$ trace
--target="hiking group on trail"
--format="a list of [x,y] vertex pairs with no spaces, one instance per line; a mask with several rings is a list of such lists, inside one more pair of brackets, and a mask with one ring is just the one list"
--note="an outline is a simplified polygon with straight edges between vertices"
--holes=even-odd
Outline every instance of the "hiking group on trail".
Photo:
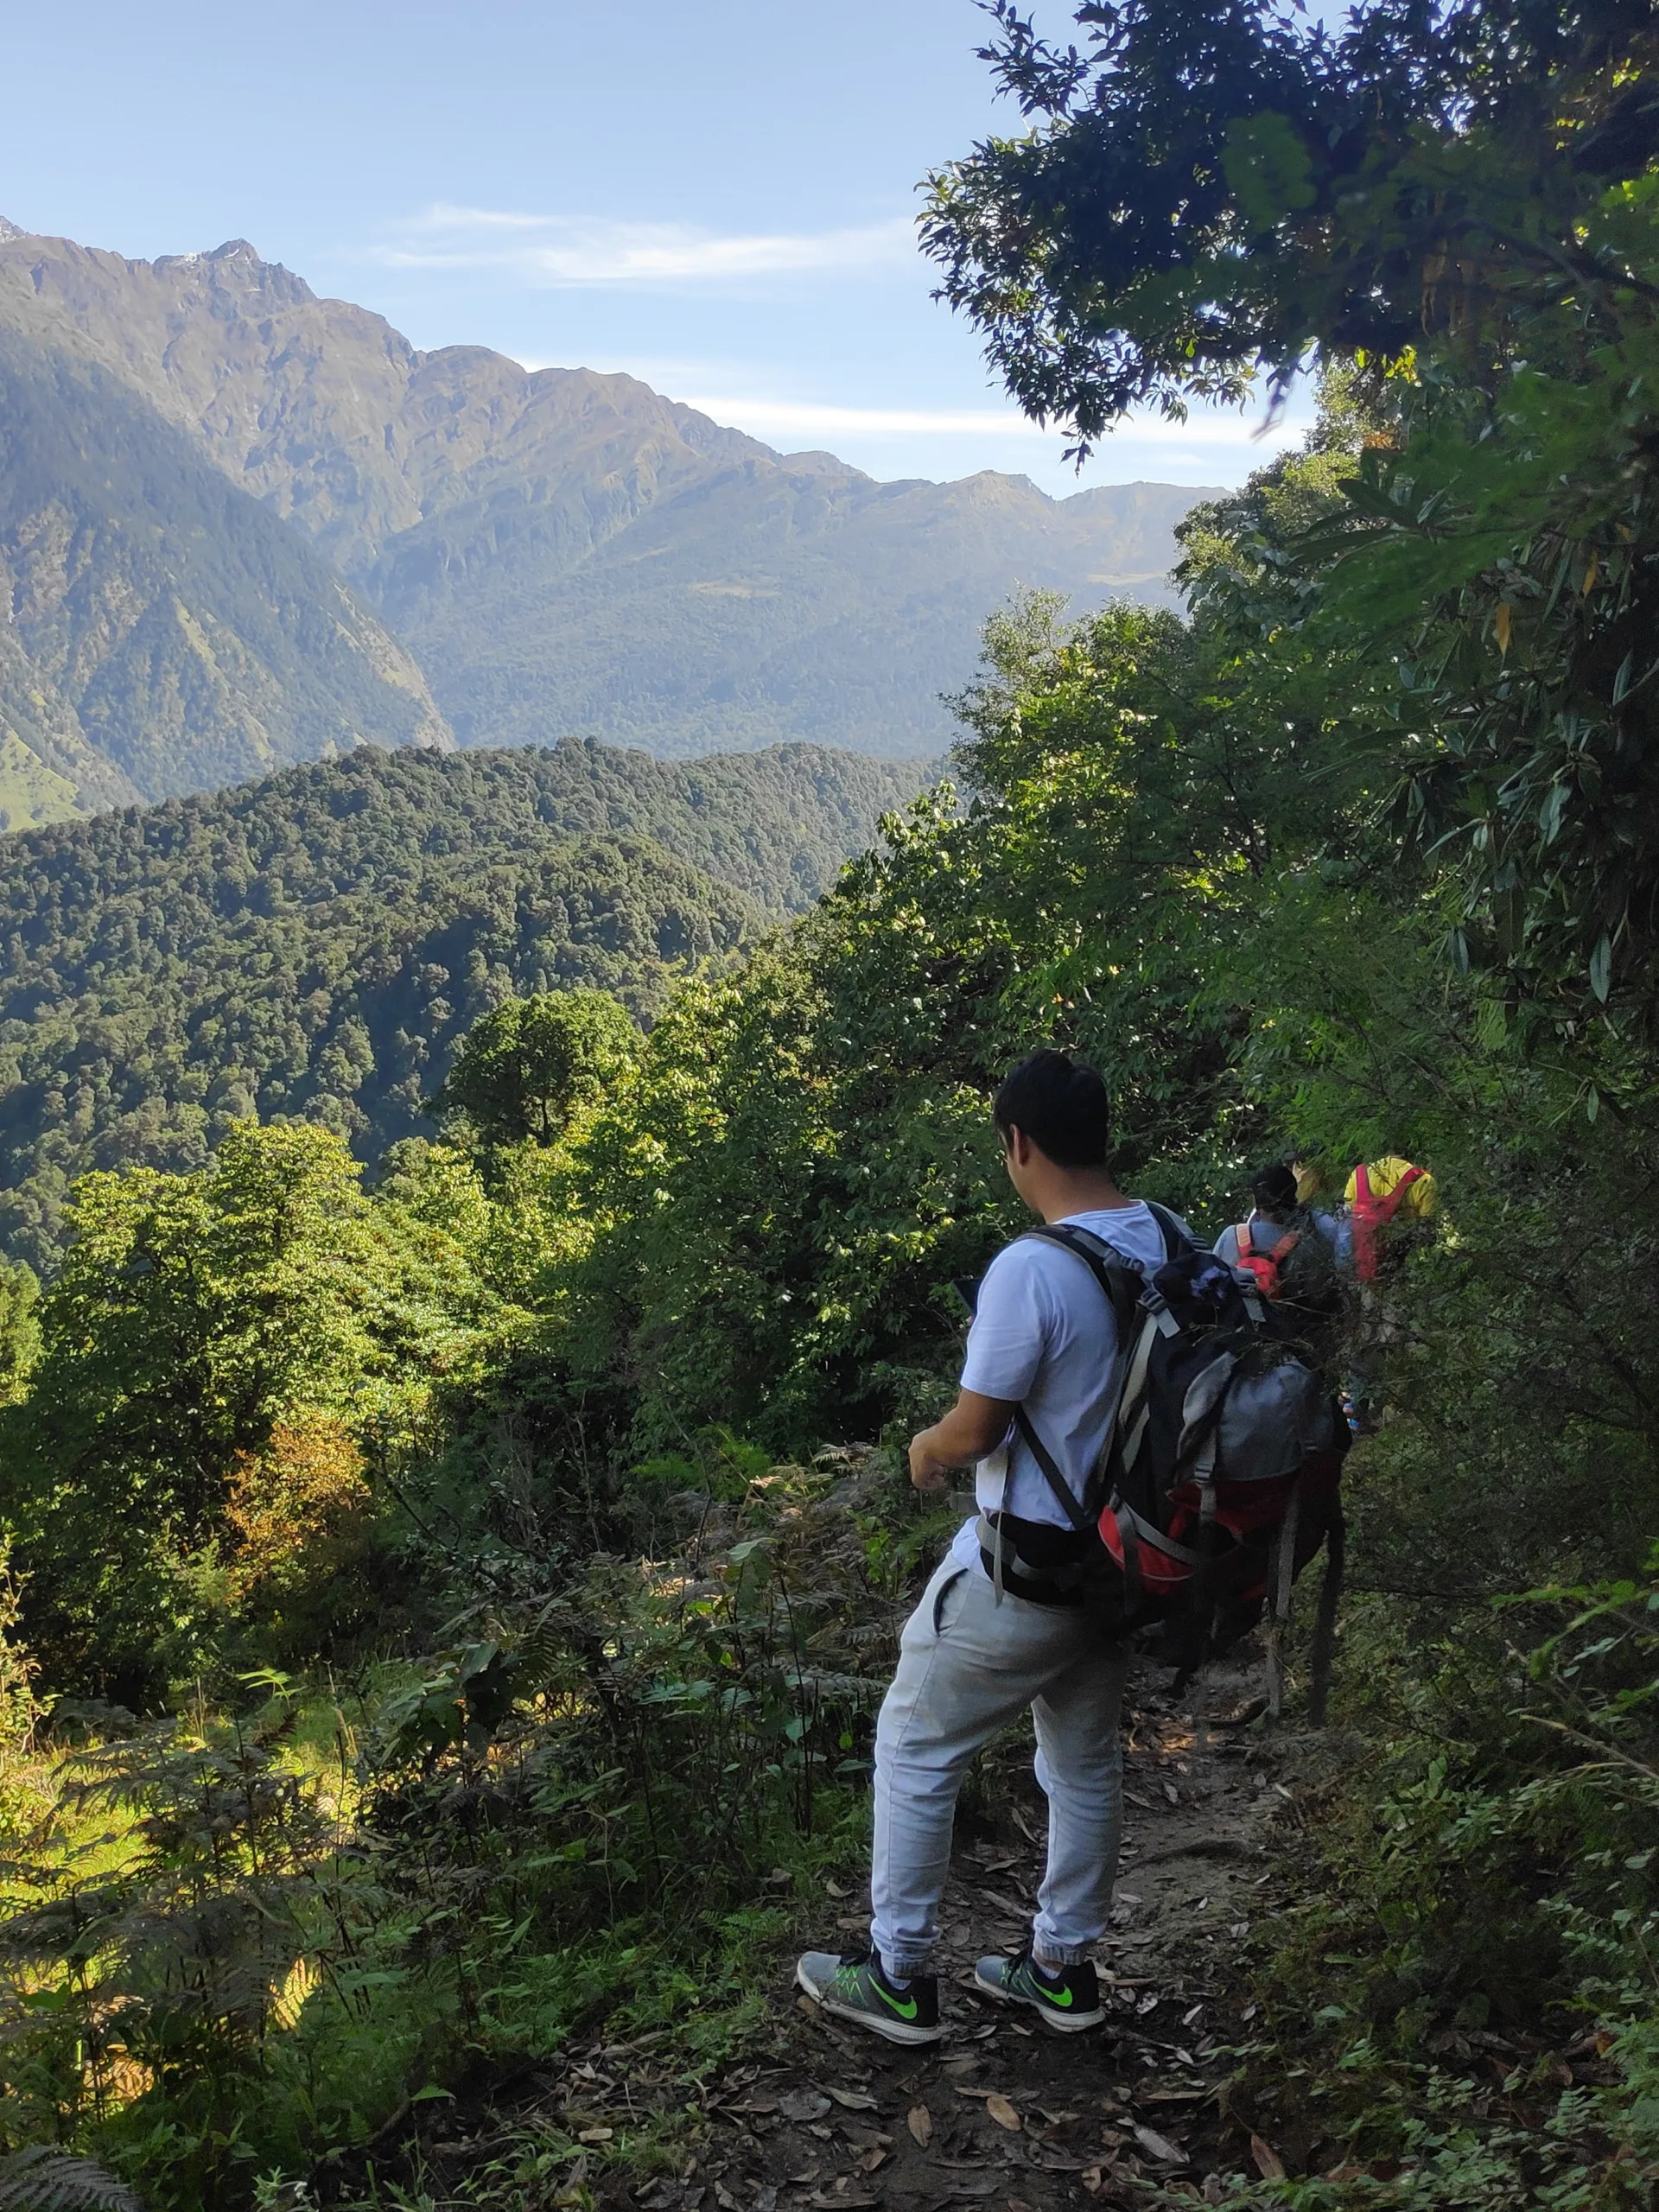
[[[1271,1613],[1282,1620],[1295,1574],[1324,1547],[1329,1554],[1312,1661],[1320,1717],[1342,1556],[1339,1476],[1352,1431],[1374,1421],[1375,1372],[1390,1325],[1377,1289],[1401,1247],[1395,1223],[1420,1235],[1435,1211],[1433,1178],[1397,1156],[1358,1165],[1346,1186],[1344,1216],[1318,1210],[1311,1168],[1275,1162],[1254,1179],[1252,1211],[1204,1251],[1180,1216],[1119,1190],[1111,1172],[1109,1097],[1096,1070],[1046,1049],[1019,1063],[999,1089],[993,1109],[1009,1179],[1039,1222],[996,1254],[978,1285],[957,1285],[972,1315],[957,1402],[910,1444],[911,1481],[925,1492],[946,1490],[952,1471],[974,1465],[976,1511],[962,1527],[906,1624],[875,1733],[870,1943],[863,1951],[803,1955],[797,1980],[827,2011],[901,2044],[933,2044],[944,2033],[931,1963],[962,1780],[973,1757],[1028,1706],[1036,1728],[1035,1776],[1048,1803],[1047,1857],[1030,1939],[1015,1955],[981,1958],[974,1979],[986,1997],[1029,2008],[1054,2032],[1081,2032],[1106,2017],[1091,1953],[1107,1929],[1124,1815],[1119,1715],[1133,1639],[1151,1632],[1157,1654],[1187,1675]],[[1332,1376],[1345,1354],[1350,1370],[1340,1398]]]

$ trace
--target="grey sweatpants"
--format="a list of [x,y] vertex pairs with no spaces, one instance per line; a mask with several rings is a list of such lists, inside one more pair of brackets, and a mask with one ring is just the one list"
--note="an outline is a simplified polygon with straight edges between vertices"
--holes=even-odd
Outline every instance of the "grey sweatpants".
[[1030,1707],[1037,1735],[1036,1777],[1049,1802],[1048,1853],[1033,1928],[1039,1955],[1053,1963],[1078,1963],[1106,1929],[1122,1825],[1122,1759],[1118,1726],[1128,1655],[1077,1611],[1036,1605],[1005,1593],[1000,1605],[988,1579],[946,1558],[903,1630],[898,1669],[881,1709],[876,1732],[872,1936],[887,1973],[901,1979],[925,1969],[938,1935],[938,1907],[946,1881],[957,1797],[967,1764],[999,1730]]

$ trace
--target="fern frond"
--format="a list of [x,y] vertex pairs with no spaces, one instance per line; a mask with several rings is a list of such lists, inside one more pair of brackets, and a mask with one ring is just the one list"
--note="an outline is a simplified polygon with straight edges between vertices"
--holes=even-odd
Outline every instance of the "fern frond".
[[0,2212],[145,2212],[142,2200],[133,2190],[92,2160],[36,2145],[0,2158]]

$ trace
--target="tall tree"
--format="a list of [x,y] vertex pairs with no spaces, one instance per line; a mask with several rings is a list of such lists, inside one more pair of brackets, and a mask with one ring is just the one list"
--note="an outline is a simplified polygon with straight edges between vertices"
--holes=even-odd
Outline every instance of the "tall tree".
[[989,141],[934,178],[926,243],[944,268],[944,291],[984,332],[991,356],[1029,412],[1069,425],[1084,450],[1135,404],[1179,413],[1192,397],[1239,398],[1258,377],[1281,389],[1309,362],[1351,369],[1376,418],[1335,521],[1271,550],[1319,583],[1304,607],[1324,650],[1387,664],[1395,676],[1392,833],[1401,853],[1460,877],[1464,912],[1450,942],[1458,960],[1495,969],[1514,1007],[1543,1005],[1560,1033],[1576,1036],[1604,1014],[1650,1033],[1659,1017],[1649,976],[1659,944],[1659,528],[1652,457],[1659,448],[1659,39],[1650,7],[1621,0],[1388,0],[1354,10],[1342,32],[1293,26],[1260,0],[1140,0],[1080,8],[1085,48],[1056,48],[1001,0],[991,63],[1036,124],[1025,137]]
[[602,1096],[628,1066],[639,1051],[639,1031],[619,1001],[605,991],[578,989],[507,1000],[480,1019],[462,1043],[434,1105],[443,1116],[464,1115],[486,1147],[531,1141],[545,1148],[557,1141],[577,1108]]
[[8,1416],[0,1457],[1,1503],[27,1583],[30,1640],[49,1657],[60,1683],[95,1681],[137,1696],[164,1681],[168,1653],[157,1649],[158,1623],[169,1620],[187,1645],[191,1605],[183,1567],[215,1533],[239,1460],[264,1448],[276,1421],[302,1405],[345,1405],[372,1352],[359,1311],[367,1242],[356,1165],[330,1132],[298,1124],[264,1131],[249,1124],[228,1138],[209,1174],[193,1179],[142,1171],[86,1178],[71,1209],[74,1236],[61,1274],[42,1304],[41,1356],[28,1400]]

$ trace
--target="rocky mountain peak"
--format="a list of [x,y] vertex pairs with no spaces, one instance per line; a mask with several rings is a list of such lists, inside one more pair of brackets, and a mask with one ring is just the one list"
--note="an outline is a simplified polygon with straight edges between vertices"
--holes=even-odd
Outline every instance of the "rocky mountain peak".
[[174,273],[193,272],[216,289],[258,295],[265,303],[296,307],[312,302],[316,296],[308,283],[281,264],[267,263],[247,239],[233,238],[208,251],[160,257],[154,264],[156,270]]
[[0,243],[10,242],[30,235],[19,226],[0,215]]

